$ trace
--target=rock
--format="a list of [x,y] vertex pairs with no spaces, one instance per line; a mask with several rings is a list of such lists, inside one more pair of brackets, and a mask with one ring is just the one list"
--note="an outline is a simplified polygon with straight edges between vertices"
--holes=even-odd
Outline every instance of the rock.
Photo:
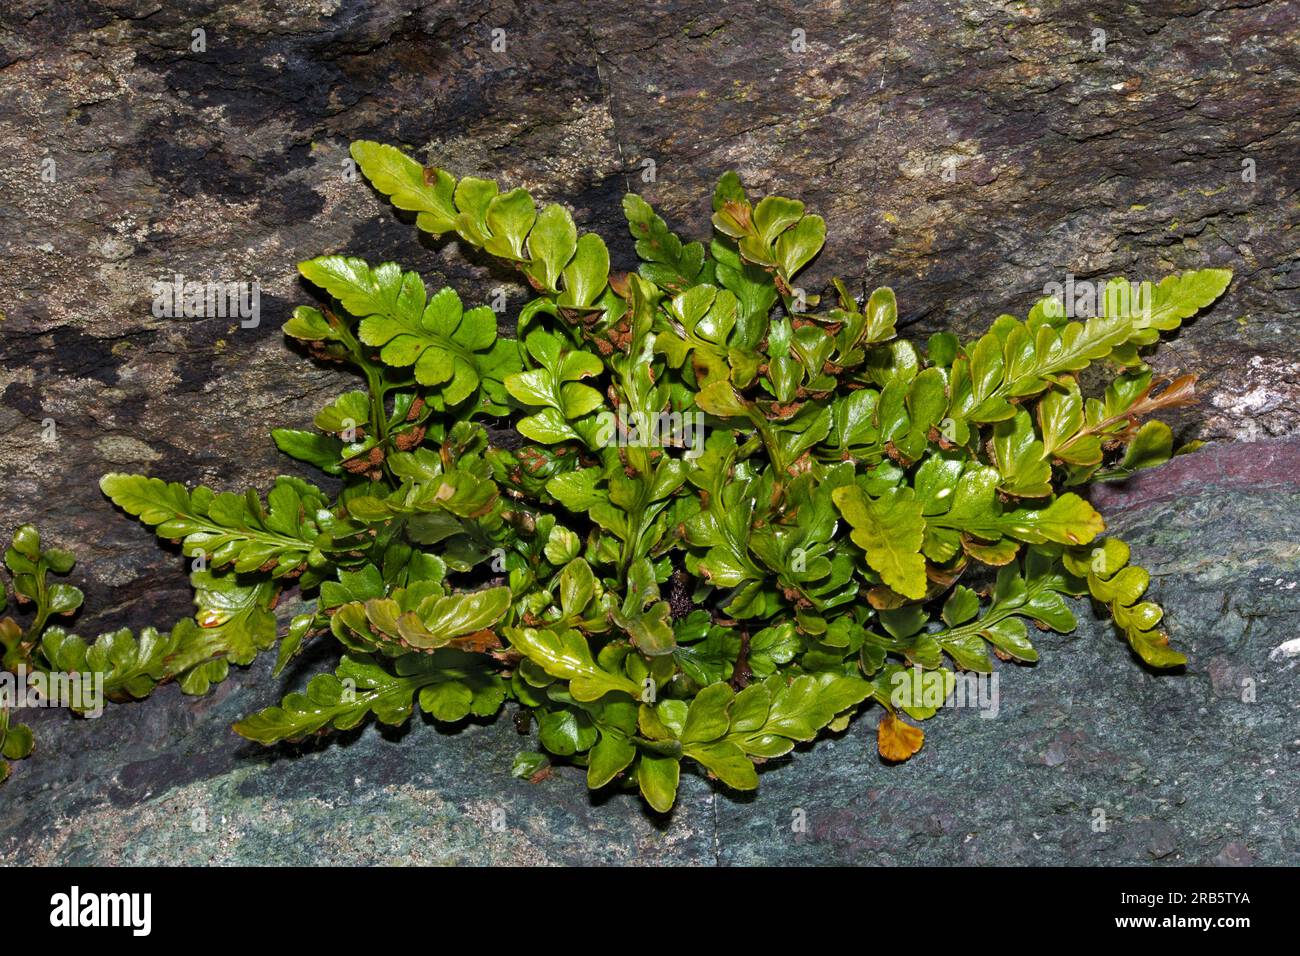
[[[0,532],[33,520],[53,542],[77,549],[88,606],[78,630],[172,622],[190,601],[180,560],[101,497],[97,476],[120,467],[232,489],[264,485],[278,472],[310,474],[277,454],[266,433],[277,425],[300,427],[347,383],[286,348],[277,329],[295,304],[311,300],[292,264],[327,251],[397,260],[480,301],[501,285],[517,310],[525,292],[453,242],[427,242],[349,172],[345,145],[359,136],[393,142],[458,173],[486,175],[571,205],[579,222],[607,236],[616,268],[634,265],[618,199],[631,186],[684,234],[705,236],[711,183],[731,167],[755,190],[797,195],[828,220],[829,242],[805,281],[816,292],[832,278],[896,288],[904,320],[923,333],[949,324],[971,333],[1005,310],[1023,314],[1047,283],[1121,273],[1142,279],[1211,264],[1236,271],[1227,296],[1154,353],[1157,369],[1201,374],[1202,405],[1179,413],[1181,434],[1220,443],[1098,498],[1155,574],[1174,638],[1193,658],[1186,674],[1155,676],[1139,667],[1106,625],[1084,622],[1077,636],[1044,639],[1040,666],[1003,669],[999,717],[947,712],[928,724],[925,750],[902,767],[883,767],[872,752],[875,716],[767,771],[755,798],[717,794],[704,778],[688,777],[671,821],[652,819],[631,796],[589,797],[572,770],[531,785],[507,775],[518,740],[507,720],[450,734],[420,724],[395,741],[372,729],[297,756],[253,750],[228,732],[229,721],[278,695],[265,660],[197,701],[170,689],[90,723],[51,712],[36,715],[38,750],[0,790],[0,859],[58,862],[266,861],[1119,862],[1186,862],[1295,862],[1299,837],[1287,785],[1295,771],[1293,616],[1297,609],[1296,476],[1300,471],[1300,358],[1294,345],[1298,81],[1294,9],[1279,0],[1246,6],[1189,2],[939,6],[935,4],[677,4],[620,11],[567,0],[537,8],[501,3],[308,3],[19,2],[0,13],[0,251]],[[260,321],[154,316],[154,283],[186,280],[259,283]],[[1255,703],[1236,691],[1253,679]]]
[[1216,864],[1226,866],[1250,866],[1253,861],[1251,855],[1246,847],[1236,842],[1227,843],[1221,852],[1215,859]]

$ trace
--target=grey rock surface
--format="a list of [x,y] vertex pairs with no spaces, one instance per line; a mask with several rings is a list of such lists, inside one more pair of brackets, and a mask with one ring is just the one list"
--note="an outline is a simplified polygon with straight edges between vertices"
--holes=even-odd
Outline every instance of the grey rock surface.
[[[1181,432],[1216,444],[1105,497],[1105,509],[1154,573],[1174,638],[1193,658],[1186,674],[1156,676],[1142,669],[1103,623],[1045,642],[1042,664],[1005,673],[998,719],[957,712],[932,720],[925,750],[904,767],[883,767],[870,747],[875,715],[766,773],[758,797],[739,799],[691,777],[670,820],[653,820],[631,796],[591,798],[573,771],[530,785],[507,776],[519,740],[506,720],[449,734],[419,723],[396,741],[372,729],[298,755],[254,749],[228,732],[229,721],[277,696],[264,660],[197,701],[168,688],[143,704],[113,708],[94,724],[51,713],[35,718],[39,749],[0,791],[0,860],[55,862],[633,861],[644,862],[1297,862],[1300,836],[1294,792],[1300,755],[1295,658],[1273,651],[1296,636],[1300,411],[1296,224],[1300,210],[1300,14],[1293,3],[1172,0],[1150,3],[665,3],[360,2],[216,3],[10,2],[0,14],[0,403],[0,533],[29,520],[79,555],[88,611],[78,630],[173,621],[190,601],[180,561],[102,499],[96,481],[108,469],[243,489],[298,467],[277,454],[266,433],[276,425],[302,426],[344,383],[287,350],[277,329],[308,292],[294,277],[296,260],[335,251],[396,260],[480,300],[505,279],[449,242],[425,242],[345,168],[347,141],[364,136],[392,142],[457,173],[486,175],[571,205],[578,221],[608,237],[616,268],[633,265],[618,200],[630,185],[685,234],[707,234],[707,195],[719,173],[735,167],[755,189],[801,196],[829,222],[827,249],[806,275],[815,290],[834,277],[895,287],[905,321],[975,331],[1003,311],[1023,313],[1048,281],[1226,265],[1237,275],[1225,298],[1154,354],[1158,369],[1201,374],[1202,405],[1180,413]],[[151,285],[175,277],[260,283],[261,322],[154,317]]]

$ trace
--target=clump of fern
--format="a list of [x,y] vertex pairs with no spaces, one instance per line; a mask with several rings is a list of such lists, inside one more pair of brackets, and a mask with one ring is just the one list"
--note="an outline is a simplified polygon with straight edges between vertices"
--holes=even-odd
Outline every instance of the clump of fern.
[[[916,667],[950,688],[959,672],[990,672],[993,660],[1037,661],[1029,629],[1065,633],[1076,625],[1066,596],[1091,596],[1143,662],[1164,669],[1185,662],[1160,629],[1162,610],[1143,596],[1149,579],[1084,495],[1092,482],[1120,479],[1175,454],[1172,431],[1150,414],[1191,399],[1191,378],[1158,382],[1139,352],[1223,293],[1231,273],[1210,268],[1136,286],[1113,279],[1097,316],[1070,322],[1056,299],[1040,300],[1023,320],[1003,315],[972,341],[941,332],[918,344],[898,335],[895,296],[885,287],[859,297],[837,280],[828,303],[800,288],[797,277],[824,245],[825,223],[795,199],[749,197],[735,174],[724,175],[712,198],[714,235],[708,243],[682,241],[638,195],[623,202],[641,266],[636,274],[611,274],[605,240],[578,230],[563,205],[538,206],[528,192],[424,166],[390,146],[358,141],[351,153],[373,186],[432,236],[452,235],[517,269],[534,293],[518,315],[516,339],[499,334],[497,315],[394,265],[331,254],[298,265],[322,302],[297,308],[283,330],[316,357],[353,367],[361,383],[316,413],[314,430],[275,429],[279,449],[333,477],[334,492],[283,476],[264,494],[218,492],[136,475],[106,474],[101,485],[111,500],[195,559],[196,616],[165,633],[116,631],[89,644],[46,620],[75,609],[80,595],[45,578],[70,570],[70,555],[42,551],[34,530],[21,528],[7,557],[20,596],[36,607],[31,626],[0,622],[5,668],[102,675],[109,697],[140,697],[167,679],[198,693],[279,640],[277,675],[313,640],[339,644],[338,667],[234,727],[266,745],[376,720],[402,724],[417,708],[442,723],[493,715],[510,702],[536,727],[539,750],[520,755],[515,771],[530,776],[552,759],[585,767],[589,787],[635,786],[656,811],[672,807],[684,760],[735,790],[756,788],[758,766],[876,706],[881,756],[902,761],[923,745],[919,722],[937,711],[900,674]],[[272,606],[287,587],[311,602],[278,636]],[[1103,395],[1084,396],[1077,373],[1100,361],[1116,370]],[[2,721],[5,756],[24,756],[31,739]],[[498,448],[487,425],[513,425],[520,440]]]

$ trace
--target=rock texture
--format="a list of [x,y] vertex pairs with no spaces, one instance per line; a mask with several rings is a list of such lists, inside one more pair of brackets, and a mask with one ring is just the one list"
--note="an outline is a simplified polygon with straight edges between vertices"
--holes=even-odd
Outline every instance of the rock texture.
[[[265,436],[277,424],[301,426],[342,384],[286,349],[277,328],[307,292],[295,279],[294,261],[332,251],[394,259],[482,300],[503,278],[449,243],[424,242],[345,166],[350,138],[390,140],[458,173],[488,175],[570,204],[578,220],[609,237],[616,267],[633,265],[617,201],[630,186],[686,234],[707,233],[707,194],[718,173],[735,167],[755,190],[799,195],[828,220],[830,238],[805,283],[816,290],[832,277],[895,286],[907,322],[976,330],[1002,311],[1023,312],[1049,281],[1227,265],[1237,276],[1224,299],[1155,354],[1158,368],[1201,373],[1204,403],[1181,419],[1184,433],[1216,444],[1105,497],[1118,525],[1158,577],[1155,590],[1193,664],[1183,676],[1146,673],[1102,624],[1047,644],[1043,664],[1003,674],[1001,715],[941,714],[921,755],[902,768],[880,766],[868,745],[874,717],[766,774],[758,797],[737,800],[692,777],[671,820],[653,820],[628,796],[588,799],[578,775],[563,771],[535,786],[506,775],[518,739],[505,721],[452,734],[416,725],[398,743],[372,730],[293,758],[251,750],[227,732],[228,721],[276,695],[264,661],[200,701],[171,689],[91,723],[38,714],[38,751],[0,791],[0,858],[9,861],[392,861],[1297,862],[1300,839],[1295,803],[1297,662],[1275,649],[1293,638],[1300,604],[1300,357],[1295,338],[1300,116],[1300,11],[1288,2],[1043,3],[647,3],[624,9],[577,2],[34,2],[16,1],[0,13],[0,314],[0,532],[29,519],[79,555],[89,611],[80,629],[172,621],[189,602],[180,563],[101,498],[97,475],[116,468],[240,488],[293,468]],[[173,278],[260,283],[260,324],[153,316],[151,285]]]

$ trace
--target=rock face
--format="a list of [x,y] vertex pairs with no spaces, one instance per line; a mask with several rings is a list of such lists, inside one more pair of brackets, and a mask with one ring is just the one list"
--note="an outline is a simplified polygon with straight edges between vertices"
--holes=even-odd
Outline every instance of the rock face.
[[[425,242],[348,170],[345,144],[360,136],[392,142],[460,174],[486,175],[571,205],[579,222],[606,235],[617,267],[633,266],[618,199],[630,186],[686,235],[705,236],[711,183],[731,167],[756,191],[800,196],[829,222],[827,249],[806,275],[814,291],[834,277],[895,287],[906,322],[976,331],[1002,311],[1023,313],[1047,283],[1225,265],[1237,274],[1225,298],[1154,354],[1158,369],[1201,374],[1202,405],[1181,415],[1182,434],[1215,444],[1097,499],[1154,575],[1173,638],[1193,659],[1185,674],[1156,676],[1142,669],[1106,625],[1085,619],[1077,636],[1045,639],[1041,665],[1002,671],[998,718],[947,712],[929,723],[926,749],[901,768],[880,765],[870,745],[874,715],[765,774],[759,795],[741,800],[690,777],[671,820],[653,820],[630,795],[588,797],[579,774],[563,770],[534,785],[507,776],[519,740],[506,720],[449,734],[418,723],[396,741],[372,729],[298,755],[261,752],[228,733],[229,721],[279,695],[264,660],[200,700],[169,689],[91,722],[37,713],[38,750],[0,791],[0,858],[6,861],[531,862],[1297,862],[1297,665],[1286,649],[1300,605],[1300,354],[1294,344],[1300,121],[1300,12],[1288,2],[1041,3],[653,3],[616,11],[594,3],[198,3],[9,3],[0,17],[0,313],[0,532],[28,520],[79,555],[88,611],[78,630],[173,621],[190,599],[179,560],[101,498],[96,478],[113,469],[242,489],[295,469],[265,436],[274,425],[303,426],[344,384],[286,349],[278,327],[308,292],[295,280],[295,261],[331,251],[398,261],[481,301],[504,280],[448,242]],[[259,321],[155,316],[153,285],[175,278],[260,284]]]

